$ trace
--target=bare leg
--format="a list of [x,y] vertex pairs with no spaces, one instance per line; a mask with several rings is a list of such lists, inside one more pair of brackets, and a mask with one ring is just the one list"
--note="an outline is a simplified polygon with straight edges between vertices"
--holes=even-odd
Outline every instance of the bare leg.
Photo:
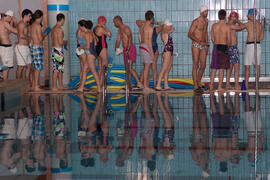
[[210,78],[210,91],[214,90],[213,83],[214,83],[214,79],[216,75],[216,69],[211,69]]
[[205,71],[206,65],[206,59],[208,52],[208,48],[203,49],[205,50],[200,51],[200,57],[199,59],[200,63],[200,67],[198,72],[197,85],[200,86],[201,82],[201,80]]
[[250,73],[250,66],[249,65],[245,65],[245,84],[247,91],[249,87],[249,85],[248,87]]
[[150,90],[149,86],[148,75],[149,77],[149,72],[151,65],[152,64],[144,64],[144,70],[143,74],[144,80],[144,90]]
[[219,78],[218,87],[218,91],[222,92],[225,91],[222,87],[222,85],[224,77],[224,69],[220,69],[219,72]]
[[102,90],[99,77],[96,71],[95,63],[95,59],[97,59],[92,55],[88,55],[88,67],[89,67],[91,72],[93,75],[97,85],[97,92],[102,92]]
[[239,75],[240,67],[239,63],[238,63],[234,65],[234,70],[235,84],[235,88],[236,90],[240,90],[241,88],[239,84]]
[[18,66],[17,68],[16,75],[16,79],[22,79],[22,73],[24,69],[24,66]]
[[53,72],[52,83],[52,91],[57,91],[58,90],[57,86],[57,82],[58,74],[60,72]]
[[2,75],[4,80],[7,80],[8,79],[8,75],[9,71],[10,68],[7,69],[2,71]]
[[100,63],[102,64],[99,64],[99,70],[100,70],[99,74],[101,81],[101,86],[103,86],[105,81],[104,72],[104,67],[108,67],[108,57],[107,48],[103,48],[100,54],[101,61]]
[[35,69],[34,72],[34,80],[33,85],[34,83],[33,87],[33,91],[40,91],[43,89],[40,89],[39,81],[40,75],[40,70],[39,69]]
[[59,89],[62,90],[64,89],[63,82],[63,72],[59,72],[58,75],[58,77]]
[[[133,68],[133,62],[131,61],[129,61],[129,69],[130,73],[134,78],[136,80],[138,88],[139,87],[143,87],[143,85],[139,79],[137,74],[135,70]],[[129,80],[130,82],[131,79],[131,75]]]
[[80,85],[78,89],[77,90],[77,91],[82,92],[83,92],[84,88],[84,87],[86,80],[87,76],[86,78],[88,71],[88,65],[83,65],[83,69],[82,78],[80,81]]
[[171,69],[173,62],[173,56],[171,56],[170,59],[169,65],[167,69],[164,74],[164,87],[165,91],[167,88],[168,90],[173,89],[169,87],[168,83],[168,79],[169,73]]
[[79,56],[80,64],[80,81],[82,79],[83,71],[83,66],[85,65],[86,59],[86,55],[84,54]]
[[257,65],[257,70],[258,76],[257,80],[259,84],[260,74],[260,65]]
[[232,89],[231,85],[230,84],[230,79],[232,71],[232,70],[234,66],[233,64],[230,64],[230,68],[226,70],[226,89]]
[[156,88],[158,90],[163,89],[161,88],[161,84],[162,78],[163,78],[165,73],[168,69],[170,65],[171,57],[170,52],[167,52],[163,53],[163,61],[161,70],[158,77],[158,80]]
[[156,85],[158,76],[157,71],[157,63],[159,55],[159,51],[157,50],[154,56],[152,67],[153,77],[153,86],[155,89]]
[[199,64],[199,59],[200,49],[198,48],[192,48],[192,57],[193,61],[192,74],[193,81],[194,85],[194,89],[198,89],[199,85],[197,83],[197,72]]
[[26,66],[26,70],[25,75],[26,80],[30,81],[30,75],[32,66],[33,65],[29,64]]

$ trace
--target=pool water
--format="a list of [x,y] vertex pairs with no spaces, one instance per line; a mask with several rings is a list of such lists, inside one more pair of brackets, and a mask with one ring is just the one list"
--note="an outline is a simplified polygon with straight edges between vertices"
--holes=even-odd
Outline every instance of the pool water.
[[25,105],[1,118],[0,123],[0,177],[14,177],[18,176],[22,179],[28,179],[38,177],[43,177],[49,179],[74,179],[78,180],[89,179],[202,179],[267,179],[270,172],[270,161],[268,147],[269,142],[268,137],[269,118],[270,108],[269,102],[270,96],[265,95],[257,96],[249,94],[208,94],[192,96],[192,94],[182,94],[157,93],[153,94],[138,94],[127,97],[123,94],[91,95],[68,95],[54,94],[50,95],[32,94],[25,96]]

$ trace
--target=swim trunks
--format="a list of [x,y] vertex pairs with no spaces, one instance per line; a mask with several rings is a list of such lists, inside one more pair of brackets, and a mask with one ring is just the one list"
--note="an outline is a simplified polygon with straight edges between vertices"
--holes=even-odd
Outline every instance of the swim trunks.
[[[134,44],[132,44],[129,49],[128,55],[129,54],[128,56],[130,61],[133,61],[131,62],[136,63],[136,48]],[[127,57],[126,54],[128,50],[128,49],[126,46],[123,50],[124,62],[126,64]]]
[[43,70],[43,55],[44,51],[43,46],[37,45],[31,45],[30,48],[32,59],[32,64],[34,68],[35,69],[39,70]]
[[139,49],[140,54],[140,58],[142,63],[149,64],[153,63],[153,58],[152,60],[151,52],[147,44],[141,44],[139,48],[140,50]]
[[229,52],[230,60],[230,64],[236,64],[240,62],[239,51],[237,47],[238,46],[233,45],[231,47],[230,45]]
[[64,55],[63,48],[53,47],[52,50],[52,54],[53,68],[53,72],[62,72],[63,74],[64,70]]

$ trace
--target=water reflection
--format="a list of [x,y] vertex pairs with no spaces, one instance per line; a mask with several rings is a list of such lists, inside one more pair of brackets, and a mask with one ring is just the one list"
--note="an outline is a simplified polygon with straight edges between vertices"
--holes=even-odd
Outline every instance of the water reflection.
[[107,96],[104,101],[102,95],[85,95],[70,96],[58,94],[50,95],[33,94],[28,96],[26,105],[13,112],[1,119],[0,128],[0,166],[1,176],[20,175],[31,175],[35,176],[44,175],[50,172],[49,178],[54,179],[55,177],[81,179],[102,179],[108,177],[112,177],[127,179],[160,178],[213,177],[228,177],[251,178],[255,177],[255,173],[259,173],[261,177],[266,177],[268,170],[268,166],[265,131],[267,127],[266,116],[262,115],[267,113],[266,102],[261,112],[261,98],[265,100],[269,97],[260,97],[256,98],[247,94],[243,96],[237,93],[233,95],[225,94],[196,95],[191,97],[183,97],[175,94],[161,93],[154,94],[141,94],[129,96],[127,104],[125,95],[113,94]]

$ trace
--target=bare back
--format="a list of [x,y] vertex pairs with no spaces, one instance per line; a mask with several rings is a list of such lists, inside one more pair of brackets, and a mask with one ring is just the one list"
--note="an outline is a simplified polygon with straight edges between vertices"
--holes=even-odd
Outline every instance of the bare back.
[[213,43],[217,45],[218,44],[222,45],[226,45],[230,46],[230,43],[231,39],[230,40],[231,31],[230,26],[223,21],[224,22],[220,21],[217,23],[213,24],[211,31],[211,38]]
[[[253,20],[249,20],[251,21],[248,21],[245,25],[248,32],[247,41],[248,42],[253,42],[255,41],[254,34],[254,24]],[[264,38],[264,34],[263,29],[261,24],[257,19],[256,24],[256,41],[259,42],[263,40]]]
[[58,26],[54,26],[51,33],[52,41],[52,46],[55,47],[63,47],[63,40],[64,34],[63,30],[59,27]]
[[41,25],[36,23],[34,23],[30,26],[30,30],[31,40],[33,45],[43,45],[42,40],[43,42],[43,39]]
[[29,26],[27,24],[22,21],[20,21],[18,25],[18,44],[21,45],[29,45]]

